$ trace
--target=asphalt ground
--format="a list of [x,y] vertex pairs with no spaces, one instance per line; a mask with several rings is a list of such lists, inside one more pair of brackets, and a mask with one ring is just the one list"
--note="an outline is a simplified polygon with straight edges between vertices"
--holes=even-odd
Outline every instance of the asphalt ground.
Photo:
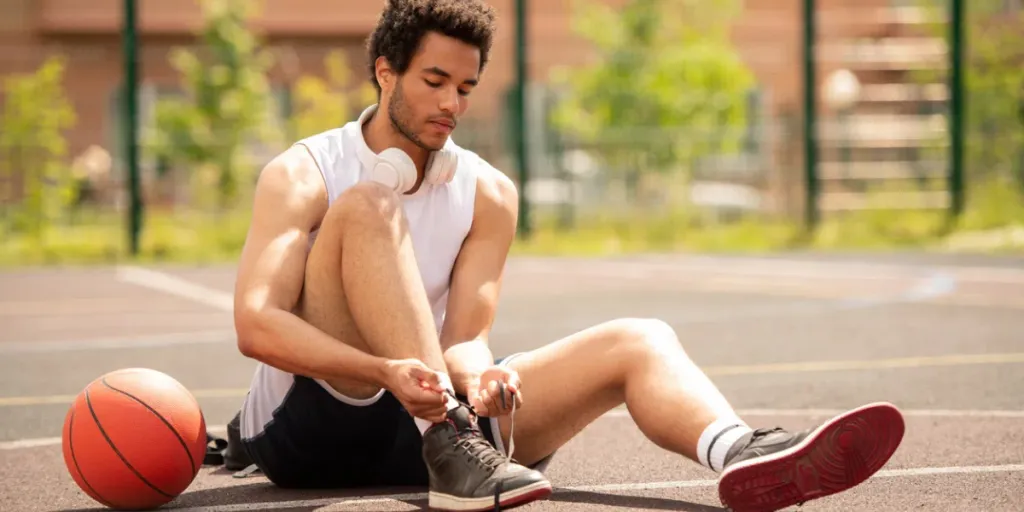
[[[510,262],[492,342],[497,356],[530,349],[602,321],[626,316],[656,317],[673,324],[687,350],[753,426],[809,427],[844,409],[879,400],[894,402],[906,414],[907,432],[901,448],[881,473],[853,490],[803,505],[806,510],[904,511],[908,510],[1009,511],[1024,508],[1024,259],[957,258],[902,254],[889,256],[655,257],[597,260],[517,258]],[[75,394],[102,373],[125,367],[149,367],[171,374],[195,394],[215,432],[238,408],[255,364],[235,351],[230,308],[233,268],[123,267],[118,268],[5,271],[0,281],[0,511],[97,510],[102,508],[79,490],[64,467],[59,440],[64,415]],[[625,410],[616,410],[591,425],[557,454],[547,473],[558,490],[547,500],[519,510],[719,510],[714,474],[690,461],[657,448],[636,429]],[[278,490],[259,475],[239,480],[220,468],[204,468],[188,490],[165,508],[199,511],[262,510],[414,510],[425,507],[424,489],[369,489],[352,492],[299,492]]]

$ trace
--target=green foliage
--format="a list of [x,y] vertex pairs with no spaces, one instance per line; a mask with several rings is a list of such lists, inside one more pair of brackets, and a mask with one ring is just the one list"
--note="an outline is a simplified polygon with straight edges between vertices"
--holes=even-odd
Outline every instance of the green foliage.
[[184,97],[161,100],[156,107],[156,129],[151,146],[156,156],[171,165],[191,172],[195,187],[196,199],[209,199],[204,192],[213,191],[217,205],[223,208],[232,204],[250,185],[259,166],[247,157],[247,150],[254,144],[272,140],[276,136],[270,117],[273,106],[266,74],[271,64],[270,54],[262,49],[257,37],[246,25],[253,12],[253,2],[246,0],[200,0],[204,16],[204,24],[200,34],[200,52],[177,48],[171,58],[172,64],[181,74]]
[[[803,239],[800,224],[752,217],[724,225],[708,222],[683,209],[668,209],[652,214],[635,213],[594,215],[583,218],[575,229],[568,231],[561,228],[556,215],[538,216],[533,236],[526,240],[515,240],[513,254],[562,255],[610,255],[675,251],[749,253],[766,253],[795,249],[854,251],[905,249],[927,251],[954,251],[989,253],[1020,251],[1024,246],[1012,233],[1024,231],[1024,203],[1007,200],[1014,192],[997,182],[980,187],[965,213],[965,220],[950,234],[942,230],[947,214],[940,210],[866,210],[828,217],[812,239]],[[134,261],[166,261],[186,263],[236,262],[248,230],[251,213],[247,208],[237,207],[217,215],[216,223],[209,212],[150,210],[142,240],[141,253]],[[36,245],[24,234],[9,235],[0,246],[0,267],[40,264],[89,264],[110,263],[124,259],[122,217],[118,212],[98,210],[88,222],[52,227],[53,235]],[[1009,225],[1018,227],[1004,236],[990,228]]]
[[1014,172],[1021,172],[1020,166],[1024,164],[1024,83],[1024,11],[1004,12],[1005,1],[985,0],[969,0],[967,8],[970,14],[967,32],[968,64],[966,68],[967,97],[967,132],[969,136],[966,159],[974,177],[996,174],[1006,176]]
[[[964,0],[967,17],[965,21],[965,59],[964,68],[966,91],[966,146],[965,161],[969,184],[999,176],[1005,177],[1014,176],[1019,185],[1024,185],[1024,84],[1024,38],[1021,34],[1024,26],[1024,9],[1011,10],[1005,0]],[[919,0],[919,4],[929,16],[928,33],[934,37],[947,39],[949,3],[932,0]],[[919,83],[946,83],[948,77],[946,69],[919,72],[915,77]]]
[[376,90],[366,81],[362,86],[353,90],[351,86],[351,71],[344,53],[336,51],[330,53],[325,59],[326,79],[309,75],[302,76],[296,83],[293,89],[293,99],[295,111],[289,125],[291,139],[299,139],[341,126],[345,123],[362,108],[376,102]]
[[[729,22],[738,10],[739,2],[732,0],[711,3],[692,0],[633,0],[618,9],[597,2],[577,4],[574,29],[595,48],[598,56],[596,64],[566,71],[556,81],[562,82],[568,95],[553,113],[553,123],[568,135],[594,144],[594,151],[612,171],[635,175],[642,171],[675,171],[708,154],[735,150],[739,144],[745,117],[745,96],[754,82],[753,74],[741,60],[727,37]],[[635,150],[636,142],[642,142],[643,151]]]
[[[64,132],[76,124],[77,116],[63,89],[65,64],[63,58],[51,57],[35,73],[11,75],[4,80],[4,106],[0,123],[0,167],[10,182],[17,182],[16,176],[23,180],[22,194],[14,193],[12,198],[2,198],[12,210],[4,214],[8,229],[26,234],[31,243],[38,245],[50,226],[76,199],[77,184],[65,159],[68,150]],[[15,203],[14,198],[19,196],[21,201]]]

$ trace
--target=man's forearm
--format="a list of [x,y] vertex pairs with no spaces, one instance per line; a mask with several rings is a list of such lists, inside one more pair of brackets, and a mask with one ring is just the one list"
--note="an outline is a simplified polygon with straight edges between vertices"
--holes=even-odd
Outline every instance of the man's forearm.
[[330,337],[288,311],[272,310],[250,316],[237,323],[240,347],[245,355],[279,369],[313,378],[326,379],[343,378],[381,387],[387,387],[386,359],[363,352]]
[[456,392],[460,394],[465,394],[467,384],[476,382],[485,370],[494,365],[494,357],[487,343],[479,339],[455,343],[445,349],[443,355],[448,372]]

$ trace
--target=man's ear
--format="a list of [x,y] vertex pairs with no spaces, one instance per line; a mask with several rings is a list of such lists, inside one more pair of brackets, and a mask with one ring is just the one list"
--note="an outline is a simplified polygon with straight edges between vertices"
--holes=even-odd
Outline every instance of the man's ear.
[[375,60],[375,74],[378,82],[381,86],[382,89],[389,89],[394,86],[394,81],[396,80],[397,76],[387,59],[382,55]]

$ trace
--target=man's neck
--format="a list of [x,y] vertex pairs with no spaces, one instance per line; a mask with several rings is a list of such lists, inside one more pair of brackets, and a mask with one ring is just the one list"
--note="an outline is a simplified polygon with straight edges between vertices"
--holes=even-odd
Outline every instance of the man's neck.
[[386,115],[378,110],[369,121],[362,128],[364,138],[368,147],[375,153],[379,153],[391,147],[399,148],[412,158],[421,179],[423,175],[428,156],[428,152],[408,139],[394,128]]

